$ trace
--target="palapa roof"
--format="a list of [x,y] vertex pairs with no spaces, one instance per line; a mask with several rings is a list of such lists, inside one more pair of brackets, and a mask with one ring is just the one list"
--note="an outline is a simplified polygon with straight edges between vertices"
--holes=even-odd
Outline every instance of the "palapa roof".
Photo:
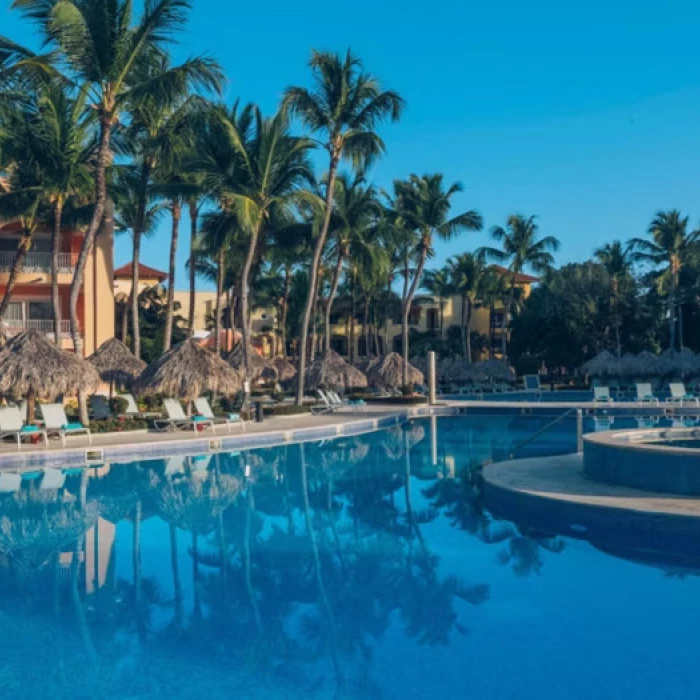
[[368,387],[367,377],[359,370],[348,363],[336,352],[332,350],[327,350],[322,357],[312,362],[306,373],[305,384],[311,390],[319,388],[329,388],[341,391],[347,389],[359,389]]
[[474,364],[474,370],[475,375],[479,373],[490,379],[501,381],[513,381],[515,378],[513,369],[502,361],[494,358],[488,360],[482,361]]
[[283,382],[294,378],[297,373],[296,367],[285,357],[278,356],[278,357],[273,358],[272,363],[277,372],[279,381]]
[[134,356],[125,344],[116,338],[113,338],[104,342],[88,359],[98,372],[101,378],[105,381],[130,384],[140,375],[147,366],[145,362]]
[[[372,367],[368,374],[367,379],[371,385],[383,388],[401,388],[404,384],[403,375],[404,361],[401,355],[393,351]],[[409,385],[420,384],[424,382],[423,374],[408,362],[408,368],[407,381]]]
[[625,361],[622,365],[622,369],[627,376],[637,377],[658,376],[661,372],[662,368],[658,356],[648,351],[642,351],[633,358]]
[[366,356],[354,362],[354,366],[358,369],[364,374],[366,374],[377,364],[382,360],[382,356]]
[[161,394],[186,400],[191,400],[208,392],[212,392],[222,395],[232,395],[241,388],[240,376],[214,352],[200,346],[195,338],[189,338],[182,343],[174,347],[145,369],[136,384],[138,391],[143,394]]
[[62,394],[73,394],[81,390],[89,393],[94,391],[100,383],[100,376],[91,364],[77,355],[63,351],[50,341],[45,335],[34,330],[28,330],[10,339],[0,352],[0,394],[17,399],[25,397],[32,391],[38,396],[51,400]]
[[674,375],[689,375],[695,373],[699,368],[698,357],[688,348],[684,348],[680,351],[673,351],[669,349],[663,352],[658,359],[660,373],[667,376]]
[[[278,377],[278,372],[274,365],[261,356],[251,346],[248,351],[249,359],[251,380],[263,379],[270,381],[277,381]],[[238,372],[241,377],[245,377],[246,373],[243,344],[241,341],[228,356],[227,363]]]
[[603,350],[592,359],[582,365],[581,370],[583,374],[593,377],[614,376],[619,376],[621,369],[621,363],[609,350]]

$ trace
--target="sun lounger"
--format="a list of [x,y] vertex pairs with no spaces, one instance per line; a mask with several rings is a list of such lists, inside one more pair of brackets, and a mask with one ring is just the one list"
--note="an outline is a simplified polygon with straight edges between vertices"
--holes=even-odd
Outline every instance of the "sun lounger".
[[356,411],[363,411],[366,406],[366,402],[361,399],[342,399],[337,392],[332,390],[327,390],[327,394],[332,404],[340,407],[345,406],[351,407]]
[[210,429],[214,431],[214,425],[213,421],[202,416],[189,417],[185,415],[182,406],[178,400],[170,398],[163,399],[163,407],[168,417],[154,420],[154,425],[155,429],[162,432],[172,430],[185,430],[190,428],[197,431],[201,425],[202,430]]
[[18,407],[13,406],[0,409],[0,439],[7,437],[11,437],[17,441],[18,449],[21,449],[22,439],[33,438],[37,436],[43,438],[45,446],[47,443],[47,435],[46,431],[35,426],[24,425],[22,416]]
[[650,382],[636,383],[636,404],[646,404],[659,405],[659,400],[653,393]]
[[610,391],[609,387],[603,386],[593,386],[593,392],[594,396],[593,399],[594,403],[604,403],[609,404],[614,402],[610,395]]
[[66,437],[72,435],[86,435],[90,444],[92,443],[92,437],[89,429],[84,426],[79,422],[69,422],[62,404],[42,404],[41,409],[45,428],[47,435],[57,434],[61,439],[64,446],[66,443]]
[[673,382],[668,385],[672,396],[666,400],[666,402],[676,404],[681,406],[686,405],[693,405],[697,406],[700,405],[700,400],[695,396],[687,392],[683,382]]
[[527,392],[541,392],[541,387],[539,377],[538,375],[523,375],[523,390]]
[[321,389],[317,389],[317,394],[321,402],[315,406],[312,406],[311,410],[314,415],[318,415],[335,412],[337,410],[342,407],[334,403],[330,399]]
[[212,457],[212,455],[196,455],[188,458],[189,465],[192,475],[200,477],[206,477]]
[[215,416],[206,397],[200,397],[194,400],[194,403],[197,414],[211,421],[214,426],[218,424],[226,426],[229,433],[231,432],[231,426],[238,424],[245,433],[245,423],[240,413],[230,413],[226,416],[219,418]]
[[162,415],[160,412],[144,412],[140,410],[133,395],[128,393],[126,394],[120,394],[115,397],[123,399],[128,403],[126,409],[122,415],[129,417],[151,418],[158,417]]

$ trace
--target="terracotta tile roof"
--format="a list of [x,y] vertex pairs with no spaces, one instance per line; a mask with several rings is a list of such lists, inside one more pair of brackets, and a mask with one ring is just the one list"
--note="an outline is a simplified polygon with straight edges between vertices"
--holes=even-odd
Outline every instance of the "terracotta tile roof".
[[[139,279],[155,279],[159,282],[163,282],[168,278],[168,274],[160,270],[139,263],[138,269]],[[125,279],[130,280],[132,276],[133,263],[127,263],[114,271],[114,279]]]
[[[540,278],[533,276],[521,273],[520,273],[515,276],[515,280],[516,284],[528,284],[540,282]],[[493,265],[492,268],[497,272],[505,276],[510,276],[510,271],[506,268],[502,266],[497,265]]]

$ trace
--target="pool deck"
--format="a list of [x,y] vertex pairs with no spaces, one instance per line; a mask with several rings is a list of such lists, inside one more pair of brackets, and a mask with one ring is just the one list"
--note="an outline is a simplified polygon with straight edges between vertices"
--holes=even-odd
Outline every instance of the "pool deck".
[[486,489],[493,489],[509,496],[520,496],[527,499],[539,499],[543,508],[550,504],[566,504],[654,515],[700,518],[700,499],[657,493],[592,481],[583,474],[583,455],[579,453],[561,456],[512,460],[486,466],[483,472]]

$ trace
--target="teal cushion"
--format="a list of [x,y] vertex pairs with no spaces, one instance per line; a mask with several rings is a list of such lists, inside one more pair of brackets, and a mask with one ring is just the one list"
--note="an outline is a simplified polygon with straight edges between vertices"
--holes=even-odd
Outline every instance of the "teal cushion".
[[85,428],[84,427],[81,423],[77,422],[71,422],[69,423],[64,425],[63,428],[65,430],[82,430]]
[[240,417],[240,415],[236,413],[230,413],[228,416],[228,420],[231,421],[236,421],[241,420]]
[[198,422],[202,421],[206,421],[211,420],[204,416],[198,415],[194,416],[193,415],[193,420]]
[[26,425],[21,428],[20,432],[25,433],[31,433],[38,432],[39,428],[37,426],[31,425]]
[[356,399],[354,400],[350,400],[350,404],[355,405],[365,405],[365,401],[361,399]]

